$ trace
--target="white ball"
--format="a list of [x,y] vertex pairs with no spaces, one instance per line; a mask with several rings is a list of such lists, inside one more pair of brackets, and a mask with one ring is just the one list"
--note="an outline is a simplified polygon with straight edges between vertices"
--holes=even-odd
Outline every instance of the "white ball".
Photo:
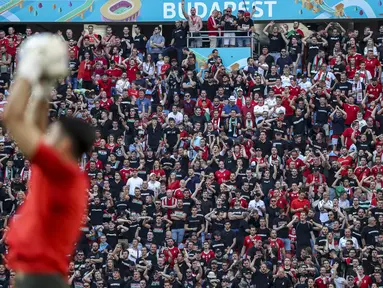
[[21,44],[20,57],[21,62],[24,57],[39,57],[39,65],[41,65],[41,69],[42,73],[45,77],[52,78],[56,78],[66,76],[68,72],[68,64],[69,60],[68,55],[68,49],[66,43],[58,36],[53,34],[47,33],[41,33],[43,34],[34,35]]

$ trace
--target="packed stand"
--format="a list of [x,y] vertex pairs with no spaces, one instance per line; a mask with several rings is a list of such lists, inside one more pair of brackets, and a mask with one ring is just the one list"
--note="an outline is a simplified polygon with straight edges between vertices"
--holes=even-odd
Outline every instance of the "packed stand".
[[[165,46],[165,40],[158,26],[150,37],[142,35],[138,26],[132,38],[128,26],[117,32],[108,27],[104,36],[96,35],[91,24],[78,39],[70,30],[59,34],[68,42],[70,57],[70,77],[60,80],[53,93],[49,118],[52,122],[61,117],[79,117],[97,127],[94,149],[82,159],[81,166],[89,176],[89,214],[85,217],[82,236],[70,258],[68,281],[72,287],[253,287],[268,288],[382,287],[383,223],[383,121],[381,73],[383,26],[376,32],[366,27],[361,35],[356,31],[346,31],[336,22],[307,35],[300,30],[297,22],[290,31],[289,26],[269,23],[263,31],[271,41],[256,59],[249,58],[247,66],[237,71],[228,71],[215,48],[207,62],[198,69],[195,55],[177,40],[181,33],[187,33],[188,23],[177,22],[169,48]],[[4,127],[0,129],[1,205],[2,237],[1,244],[0,287],[13,287],[15,271],[8,271],[6,263],[7,245],[3,240],[8,225],[27,196],[27,183],[32,172],[30,166]],[[1,63],[0,108],[4,109],[12,69],[17,66],[17,48],[23,39],[34,33],[28,28],[23,36],[10,27],[7,35],[0,30]]]

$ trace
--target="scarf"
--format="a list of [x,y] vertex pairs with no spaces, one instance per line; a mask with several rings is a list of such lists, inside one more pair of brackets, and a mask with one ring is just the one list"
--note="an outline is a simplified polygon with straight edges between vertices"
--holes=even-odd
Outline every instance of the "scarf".
[[245,128],[253,128],[253,123],[252,119],[246,119],[246,121],[245,126],[246,124]]
[[24,167],[21,171],[20,176],[21,176],[21,180],[25,182],[28,182],[31,176],[31,171],[30,167],[27,171]]
[[14,172],[13,168],[6,167],[5,172],[5,179],[10,181],[13,180],[14,176]]
[[237,118],[230,118],[229,121],[229,128],[228,132],[233,134],[233,137],[236,137],[237,136],[236,132],[237,134],[237,125],[238,121]]
[[317,56],[319,55],[316,55],[313,60],[313,65],[311,69],[312,71],[310,72],[315,73],[316,73],[322,65],[324,61],[324,59],[320,57]]
[[[214,129],[216,129],[218,132],[220,125],[220,118],[215,119],[214,117],[212,120],[212,122]],[[216,127],[218,128],[215,128]]]
[[352,86],[352,90],[353,92],[357,92],[356,95],[356,103],[358,104],[362,103],[363,97],[362,86],[362,82],[360,81],[356,82],[358,83],[353,82],[355,83]]

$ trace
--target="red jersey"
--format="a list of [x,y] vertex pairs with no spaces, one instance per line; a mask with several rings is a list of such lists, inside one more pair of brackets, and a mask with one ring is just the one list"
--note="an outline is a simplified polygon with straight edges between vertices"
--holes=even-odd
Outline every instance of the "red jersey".
[[343,109],[346,113],[347,114],[347,118],[345,120],[345,124],[347,125],[351,125],[353,121],[355,121],[357,118],[357,114],[360,110],[360,108],[356,105],[352,105],[345,103],[343,103]]
[[128,178],[128,176],[132,173],[133,169],[129,167],[127,168],[122,168],[119,172],[121,176],[122,181],[125,183],[127,182]]
[[171,67],[169,63],[164,64],[162,65],[160,71],[162,80],[163,78],[163,81],[166,77],[166,71]]
[[[246,209],[248,208],[248,204],[246,200],[242,198],[239,199],[241,207]],[[230,203],[230,207],[233,208],[236,201],[236,198],[233,198]]]
[[246,255],[248,251],[248,250],[254,246],[254,241],[261,240],[263,239],[260,236],[256,235],[253,236],[249,235],[244,238],[244,242],[243,244],[246,250],[245,251]]
[[302,160],[298,158],[294,159],[293,158],[289,158],[286,162],[286,166],[289,167],[291,162],[294,162],[295,164],[295,168],[299,170],[302,167],[306,166]]
[[[343,135],[345,139],[344,141],[347,148],[348,150],[353,143],[351,137],[354,132],[355,131],[351,128],[350,128],[345,129],[345,130],[342,135]],[[360,134],[359,130],[358,130],[356,131],[355,132],[355,138]]]
[[289,204],[285,198],[283,197],[279,197],[281,198],[277,199],[276,205],[278,208],[286,210]]
[[326,277],[317,277],[315,280],[315,287],[318,288],[327,288],[327,286],[330,282],[330,279]]
[[213,259],[215,258],[215,253],[211,250],[207,251],[209,252],[203,251],[201,253],[201,258],[204,259],[206,263],[208,263]]
[[110,107],[113,103],[113,101],[109,98],[105,99],[101,99],[100,102],[100,107],[105,109],[109,111],[110,109]]
[[135,79],[136,81],[136,74],[139,70],[139,69],[136,65],[132,67],[131,66],[127,67],[126,71],[127,75],[127,77],[130,83],[134,81]]
[[108,76],[113,78],[114,79],[118,78],[122,76],[122,70],[118,68],[113,68],[115,69],[109,69],[104,72],[108,75]]
[[299,96],[300,92],[301,92],[301,88],[300,87],[296,85],[297,86],[289,86],[290,93],[291,99],[295,96]]
[[9,42],[10,41],[6,38],[2,38],[4,39],[0,39],[0,46],[8,46]]
[[355,285],[359,280],[360,282],[359,284],[358,287],[363,288],[369,288],[372,284],[372,280],[370,276],[366,275],[361,279],[360,279],[357,277],[355,277],[354,281]]
[[109,98],[111,95],[111,91],[112,85],[113,87],[112,81],[109,77],[106,81],[102,80],[99,80],[98,82],[99,88],[100,90],[104,90]]
[[163,252],[165,257],[165,261],[169,263],[172,267],[174,265],[174,261],[177,257],[180,252],[180,251],[177,247],[173,246],[172,248],[166,248]]
[[284,242],[280,239],[279,238],[273,239],[269,238],[271,248],[277,248],[278,252],[278,256],[277,254],[278,260],[281,260],[282,258],[281,249],[284,248]]
[[139,92],[139,91],[135,89],[129,88],[128,91],[128,96],[132,96],[136,98],[137,100]]
[[79,49],[77,45],[75,45],[71,47],[68,47],[68,51],[69,53],[72,52],[74,53],[74,57],[77,58],[78,58],[79,54],[78,56],[79,52]]
[[86,62],[86,60],[84,60],[80,63],[78,75],[78,79],[82,79],[85,81],[92,81],[93,69],[93,62],[91,61]]
[[[86,190],[88,186],[88,179],[78,168],[77,163],[72,163],[63,158],[57,150],[44,144],[40,143],[32,160],[32,167],[33,171],[30,183],[30,191],[25,202],[18,213],[18,217],[11,223],[9,232],[7,236],[7,242],[9,246],[8,264],[13,270],[36,274],[43,273],[59,273],[66,278],[69,261],[68,255],[73,252],[73,245],[79,237],[82,219],[87,205],[87,197]],[[57,229],[57,223],[60,223],[60,229]]]
[[[300,200],[301,199],[297,199],[291,202],[291,208],[295,210],[299,209],[300,208],[304,208],[304,211],[307,213],[310,208],[310,201],[306,199]],[[299,217],[301,212],[296,212],[295,215],[297,215]]]
[[376,75],[376,69],[381,66],[380,61],[376,58],[375,57],[371,59],[366,58],[365,60],[366,70],[368,70],[371,74],[372,77],[375,77]]
[[367,85],[367,86],[366,90],[368,95],[373,95],[373,97],[368,97],[368,102],[374,101],[375,100],[379,97],[382,92],[382,87],[381,83],[379,83],[375,86],[371,84]]
[[360,64],[364,59],[364,58],[361,54],[357,53],[355,55],[351,56],[352,55],[347,56],[348,63],[350,63],[350,61],[353,57],[355,60],[355,64],[357,69],[360,69]]
[[374,165],[376,166],[373,166],[371,170],[371,173],[375,178],[378,173],[383,174],[383,166],[381,165],[377,166],[379,165]]
[[354,79],[354,77],[357,71],[357,67],[354,67],[346,66],[347,78],[350,79]]
[[13,46],[9,46],[9,45],[6,47],[7,51],[7,53],[11,55],[13,58],[16,54],[16,51],[17,47],[14,43]]
[[290,202],[291,202],[296,199],[298,199],[300,191],[291,191],[290,193],[289,191],[289,196]]
[[[307,176],[306,183],[310,184],[313,183],[315,183],[322,184],[326,182],[326,179],[324,175],[322,174],[314,175],[316,174],[310,174]],[[318,187],[316,184],[314,187],[314,191],[317,192]]]
[[285,115],[288,116],[292,116],[294,115],[294,111],[292,107],[290,105],[290,100],[291,100],[296,96],[292,96],[290,93],[290,96],[288,98],[284,97],[282,101],[282,103],[283,107],[287,110],[286,111]]
[[218,184],[222,184],[222,183],[227,181],[231,178],[230,177],[231,172],[228,170],[224,169],[223,171],[219,170],[215,172],[215,176],[217,180]]
[[282,86],[278,87],[277,86],[273,86],[272,89],[273,90],[275,95],[281,95],[284,90],[284,88]]
[[354,173],[357,177],[359,181],[361,181],[363,177],[368,177],[371,173],[371,171],[369,167],[365,166],[366,167],[358,166],[354,171]]

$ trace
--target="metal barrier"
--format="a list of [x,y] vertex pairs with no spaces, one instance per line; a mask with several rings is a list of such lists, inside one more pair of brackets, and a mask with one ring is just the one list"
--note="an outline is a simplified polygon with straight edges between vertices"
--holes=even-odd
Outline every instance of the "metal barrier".
[[[235,36],[235,39],[250,39],[250,45],[252,52],[254,52],[256,47],[255,48],[255,44],[257,44],[257,52],[259,55],[260,49],[260,43],[258,40],[259,34],[252,31],[248,31],[246,32],[238,30],[221,30],[219,31],[214,31],[222,35],[217,36],[217,38],[218,39],[232,38],[232,36],[224,36],[225,33],[245,33],[248,35],[244,36]],[[187,47],[190,47],[190,44],[191,40],[198,39],[202,39],[202,43],[210,42],[208,33],[212,33],[213,31],[199,31],[197,32],[189,32],[187,36]]]

